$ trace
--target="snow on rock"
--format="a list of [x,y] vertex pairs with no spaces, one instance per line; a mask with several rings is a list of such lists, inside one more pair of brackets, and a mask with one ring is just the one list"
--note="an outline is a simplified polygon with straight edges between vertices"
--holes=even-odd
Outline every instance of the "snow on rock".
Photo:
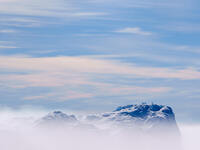
[[175,115],[171,107],[162,105],[152,104],[150,105],[146,104],[142,104],[138,105],[136,104],[134,105],[120,106],[112,112],[102,113],[104,114],[88,115],[86,119],[97,124],[107,122],[111,123],[113,127],[116,126],[122,126],[128,128],[136,128],[137,130],[150,131],[148,132],[162,131],[178,133],[179,135],[179,131],[176,123],[175,116]]

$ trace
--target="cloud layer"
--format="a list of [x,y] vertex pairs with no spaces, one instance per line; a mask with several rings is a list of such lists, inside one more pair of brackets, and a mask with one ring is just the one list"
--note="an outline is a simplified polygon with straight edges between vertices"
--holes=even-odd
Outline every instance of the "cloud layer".
[[110,129],[104,130],[106,128],[102,123],[101,130],[94,129],[92,126],[86,126],[82,128],[76,128],[76,130],[63,126],[57,127],[51,127],[39,128],[33,125],[36,123],[35,121],[46,113],[45,111],[30,111],[30,108],[29,111],[19,110],[21,111],[15,111],[1,110],[0,115],[0,141],[2,149],[11,150],[28,150],[38,150],[43,149],[54,150],[59,148],[60,150],[69,149],[79,150],[81,149],[94,150],[92,149],[101,150],[113,150],[128,149],[126,150],[137,149],[145,150],[151,148],[156,150],[161,148],[164,150],[170,149],[173,150],[178,150],[178,145],[181,150],[191,150],[189,149],[198,150],[199,146],[200,146],[198,141],[200,133],[200,129],[199,125],[180,125],[181,135],[181,148],[180,145],[180,141],[175,140],[173,136],[167,137],[162,135],[162,132],[155,136],[151,136],[144,134],[138,134],[138,132],[130,129],[115,128],[111,127]]

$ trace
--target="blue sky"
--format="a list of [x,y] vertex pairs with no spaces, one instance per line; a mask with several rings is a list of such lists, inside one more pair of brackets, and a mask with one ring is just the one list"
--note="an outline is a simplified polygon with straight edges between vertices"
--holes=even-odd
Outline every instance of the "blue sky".
[[80,110],[94,112],[111,110],[120,105],[144,102],[164,104],[172,106],[176,112],[178,120],[194,122],[199,121],[200,105],[200,46],[199,42],[200,32],[200,13],[199,6],[200,2],[196,0],[165,0],[161,1],[153,0],[86,0],[82,1],[78,0],[0,0],[0,103],[2,107],[20,108],[25,106],[38,107],[42,107],[52,109],[68,109],[76,111]]

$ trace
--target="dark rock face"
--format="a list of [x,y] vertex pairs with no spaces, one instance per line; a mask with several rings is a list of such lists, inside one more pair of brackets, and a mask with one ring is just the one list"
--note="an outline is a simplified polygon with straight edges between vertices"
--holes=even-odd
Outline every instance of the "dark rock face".
[[116,113],[119,115],[129,116],[143,120],[149,120],[147,121],[153,120],[151,121],[155,120],[163,122],[174,122],[175,120],[175,116],[173,112],[171,107],[167,106],[160,105],[154,104],[150,105],[144,104],[140,104],[142,105],[130,105],[119,107],[113,112]]

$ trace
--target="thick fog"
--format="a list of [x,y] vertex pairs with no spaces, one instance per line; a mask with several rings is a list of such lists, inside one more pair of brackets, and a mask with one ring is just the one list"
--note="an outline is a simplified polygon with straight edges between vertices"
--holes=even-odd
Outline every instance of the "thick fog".
[[6,110],[0,112],[0,146],[2,150],[120,150],[124,149],[129,150],[170,150],[199,150],[200,146],[200,125],[185,125],[183,124],[179,125],[180,133],[180,137],[176,137],[172,134],[168,134],[164,131],[153,135],[149,134],[141,133],[136,130],[123,128],[118,127],[107,124],[98,124],[99,129],[92,125],[86,122],[78,127],[73,127],[69,125],[57,126],[47,126],[49,125],[42,126],[38,126],[38,120],[46,114],[46,112],[36,111],[27,112],[21,111],[10,111]]

